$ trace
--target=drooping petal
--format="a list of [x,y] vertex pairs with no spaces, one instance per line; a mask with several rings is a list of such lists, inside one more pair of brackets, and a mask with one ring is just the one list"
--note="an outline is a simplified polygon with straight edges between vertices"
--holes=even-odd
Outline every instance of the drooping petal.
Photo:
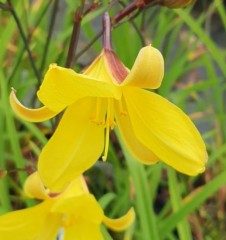
[[125,144],[127,148],[133,155],[137,160],[145,164],[151,164],[155,163],[159,160],[157,156],[148,148],[139,141],[134,133],[131,123],[130,117],[125,106],[122,107],[126,109],[120,109],[120,103],[117,101],[115,105],[116,109],[115,114],[116,112],[116,118],[117,126]]
[[[58,112],[62,110],[67,106],[75,102],[79,99],[86,97],[112,97],[117,99],[121,97],[121,93],[120,89],[113,86],[113,84],[102,81],[101,82],[101,78],[96,78],[83,74],[79,74],[71,69],[64,68],[60,67],[55,64],[51,64],[49,69],[45,76],[44,80],[37,94],[41,102],[46,106],[53,111]],[[99,68],[99,66],[96,67]]]
[[45,185],[53,192],[60,192],[76,177],[80,175],[97,161],[103,150],[104,138],[104,126],[91,122],[91,116],[96,103],[94,98],[87,98],[79,101],[67,108],[54,134],[43,149],[40,155],[38,163],[38,170],[41,178]]
[[131,208],[125,215],[117,219],[111,219],[105,216],[104,215],[103,222],[108,228],[109,228],[115,231],[122,231],[126,229],[134,222],[135,218],[135,213],[133,208]]
[[42,183],[39,175],[37,171],[33,173],[32,173],[26,180],[24,184],[24,191],[28,197],[33,198],[40,199],[44,199],[48,198],[48,195],[46,189],[44,187],[43,183]]
[[151,150],[159,157],[159,159],[181,172],[190,175],[195,175],[204,171],[205,167],[205,163],[207,159],[207,155],[204,143],[198,131],[187,115],[186,115],[177,107],[159,95],[141,89],[128,87],[123,90],[128,111],[135,134],[141,143]]
[[161,84],[163,78],[164,72],[164,61],[161,53],[155,48],[150,45],[149,46],[143,47],[140,51],[133,66],[131,70],[121,85],[123,86],[127,85],[128,86],[132,86],[142,88],[154,89],[158,88]]
[[75,225],[70,226],[65,229],[64,234],[64,240],[72,240],[76,239],[81,240],[95,239],[96,240],[104,240],[104,239],[100,230],[100,224],[97,224],[81,219],[78,221],[77,221]]
[[[10,240],[21,239],[32,240],[36,240],[45,239],[45,232],[44,235],[40,236],[40,232],[45,226],[47,224],[51,229],[55,229],[55,232],[58,231],[59,225],[52,225],[51,220],[53,219],[48,219],[48,211],[51,206],[52,202],[50,201],[45,201],[38,205],[27,209],[11,212],[0,217],[0,233],[1,239]],[[53,230],[51,235],[49,235],[49,240],[53,240],[57,237]]]
[[35,109],[30,109],[21,104],[17,98],[15,92],[16,91],[12,89],[10,96],[10,104],[14,112],[21,118],[27,121],[36,122],[41,122],[49,119],[53,117],[59,113],[57,112],[55,112],[49,109],[45,106]]

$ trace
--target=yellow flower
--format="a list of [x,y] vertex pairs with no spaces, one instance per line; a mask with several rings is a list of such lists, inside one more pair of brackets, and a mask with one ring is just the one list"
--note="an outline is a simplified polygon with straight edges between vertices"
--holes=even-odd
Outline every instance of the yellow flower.
[[41,153],[38,164],[38,170],[43,181],[48,188],[55,192],[61,191],[75,177],[82,174],[85,170],[92,166],[103,152],[103,159],[106,161],[109,142],[109,133],[114,127],[118,128],[127,147],[137,160],[145,164],[152,164],[161,160],[181,172],[190,175],[195,175],[204,171],[207,158],[205,146],[199,133],[189,118],[177,107],[162,97],[145,89],[155,89],[160,87],[164,72],[164,63],[161,53],[150,45],[141,49],[133,66],[130,71],[122,64],[113,51],[105,48],[91,65],[87,68],[83,74],[79,74],[70,69],[60,67],[55,64],[51,65],[37,94],[40,100],[44,104],[43,108],[30,110],[24,107],[16,98],[13,90],[11,94],[11,105],[16,113],[25,119],[32,121],[43,121],[67,108],[55,132]]
[[25,192],[30,196],[44,200],[39,204],[31,208],[16,211],[0,216],[0,233],[1,239],[8,240],[55,240],[60,231],[63,231],[64,240],[72,240],[76,239],[83,240],[91,239],[100,240],[104,239],[101,233],[100,228],[101,223],[114,230],[119,231],[126,229],[134,221],[135,215],[133,208],[130,209],[126,215],[118,219],[110,219],[104,215],[103,211],[94,197],[94,196],[89,193],[82,177],[78,177],[64,192],[57,196],[50,198],[47,192],[44,188],[37,173],[30,175],[25,183]]

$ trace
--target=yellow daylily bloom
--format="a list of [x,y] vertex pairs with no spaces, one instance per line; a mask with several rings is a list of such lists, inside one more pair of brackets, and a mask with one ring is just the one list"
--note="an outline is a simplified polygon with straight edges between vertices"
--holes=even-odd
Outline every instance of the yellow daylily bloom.
[[[166,163],[181,172],[190,175],[195,175],[204,171],[207,157],[204,143],[198,131],[187,115],[172,103],[147,89],[155,89],[160,87],[164,72],[164,62],[161,53],[150,45],[141,49],[131,70],[127,69],[120,61],[112,50],[104,49],[83,74],[79,74],[70,69],[59,67],[55,65],[51,65],[37,94],[40,100],[49,111],[57,113],[66,109],[62,118],[55,132],[41,153],[38,164],[38,170],[45,185],[54,192],[59,192],[67,186],[73,178],[79,175],[94,164],[103,152],[103,159],[107,160],[110,130],[117,126],[127,147],[137,160],[145,164],[153,164],[160,160]],[[22,112],[18,110],[16,96],[12,92],[11,97],[12,108],[21,116],[27,119],[39,120],[40,119],[25,107]],[[51,174],[48,173],[51,168]]]
[[133,222],[135,218],[135,214],[133,208],[130,209],[126,215],[118,219],[110,219],[104,215],[103,211],[96,200],[93,195],[89,193],[83,177],[79,177],[73,181],[63,193],[51,198],[48,191],[43,186],[37,172],[29,176],[25,183],[25,192],[31,197],[33,197],[44,200],[39,204],[31,208],[11,212],[4,215],[0,216],[0,233],[1,239],[10,240],[55,240],[60,230],[63,231],[63,240],[72,240],[76,239],[83,240],[91,239],[100,240],[104,239],[100,230],[101,223],[104,223],[108,227],[116,231],[122,231],[129,227]]

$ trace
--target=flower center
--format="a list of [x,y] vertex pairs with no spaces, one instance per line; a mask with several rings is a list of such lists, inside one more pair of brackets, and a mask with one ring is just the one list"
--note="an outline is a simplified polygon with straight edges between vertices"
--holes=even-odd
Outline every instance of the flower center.
[[95,112],[91,118],[90,117],[91,122],[92,122],[105,128],[105,137],[104,152],[102,157],[103,161],[106,161],[108,152],[109,145],[109,141],[110,131],[111,130],[113,129],[116,123],[115,122],[115,116],[114,111],[115,113],[114,106],[114,100],[111,98],[105,99],[101,98],[97,98],[96,103]]
[[63,215],[62,218],[62,220],[61,224],[63,228],[66,228],[72,226],[74,224],[75,220],[73,215]]
[[108,160],[107,159],[109,144],[110,130],[113,130],[115,125],[116,125],[115,118],[115,111],[119,112],[120,115],[125,116],[127,115],[127,113],[124,106],[123,105],[123,100],[117,101],[112,98],[106,98],[108,99],[102,98],[97,98],[94,113],[90,118],[90,121],[96,124],[96,125],[101,126],[105,128],[105,138],[104,149],[102,159],[104,161]]

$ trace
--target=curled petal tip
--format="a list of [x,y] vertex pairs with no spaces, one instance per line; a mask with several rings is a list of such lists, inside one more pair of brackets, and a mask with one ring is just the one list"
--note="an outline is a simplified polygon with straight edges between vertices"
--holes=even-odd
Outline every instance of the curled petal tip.
[[135,213],[134,208],[130,208],[130,210],[123,216],[119,218],[115,219],[111,219],[105,216],[104,217],[103,221],[106,226],[111,229],[115,231],[122,231],[126,229],[134,222],[135,218]]
[[30,109],[24,106],[17,98],[15,89],[12,88],[12,90],[10,94],[10,104],[14,112],[21,118],[27,121],[34,122],[39,122],[47,120],[55,116],[58,113],[52,111],[46,107],[44,106],[40,108],[34,109]]
[[30,175],[29,175],[24,184],[24,191],[27,196],[31,198],[34,198],[43,200],[47,198],[48,197],[47,193],[38,173],[39,172],[35,172]]
[[164,60],[162,55],[160,51],[150,45],[147,46],[142,48],[139,53],[137,57],[131,70],[126,78],[123,83],[123,85],[132,86],[142,88],[154,89],[158,88],[161,84],[163,78],[164,72]]

